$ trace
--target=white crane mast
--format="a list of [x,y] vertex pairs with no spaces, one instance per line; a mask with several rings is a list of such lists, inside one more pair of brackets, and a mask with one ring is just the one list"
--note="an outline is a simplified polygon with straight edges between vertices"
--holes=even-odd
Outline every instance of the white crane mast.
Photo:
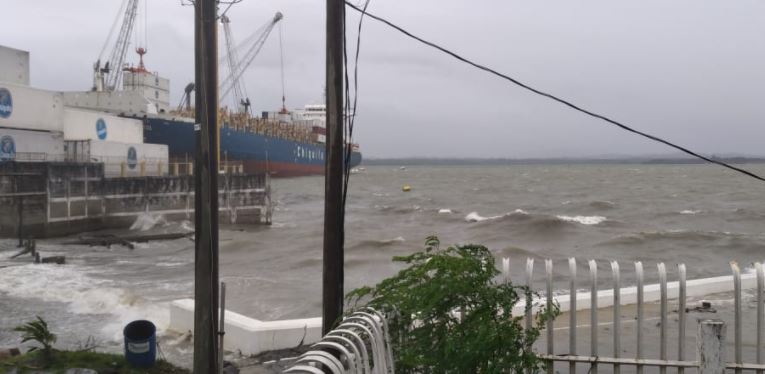
[[[225,43],[227,54],[225,59],[227,62],[230,76],[242,76],[239,72],[241,68],[240,61],[238,54],[238,50],[234,47],[235,42],[230,27],[230,20],[224,13],[221,17],[221,23],[223,24]],[[231,83],[231,90],[233,94],[236,107],[242,106],[245,112],[247,112],[249,107],[249,100],[245,89],[242,85],[240,79],[234,79]]]
[[[223,101],[239,83],[238,83],[243,73],[255,59],[270,34],[275,26],[283,17],[282,12],[277,12],[272,20],[264,27],[262,31],[260,29],[254,34],[246,39],[248,40],[241,47],[246,47],[250,40],[254,40],[244,54],[244,55],[238,63],[235,63],[235,67],[231,70],[229,75],[221,82],[219,90],[219,100]],[[236,47],[233,51],[240,49],[240,47]],[[224,33],[225,31],[225,23],[224,25]]]
[[[114,46],[105,65],[101,66],[101,55],[94,66],[94,85],[93,89],[96,91],[113,91],[117,89],[122,75],[122,68],[134,26],[137,13],[139,0],[126,0],[128,3],[124,6],[124,14],[122,18],[122,24]],[[102,50],[102,55],[111,38],[111,33],[110,33]],[[118,17],[115,21],[115,27],[119,20],[119,12]]]

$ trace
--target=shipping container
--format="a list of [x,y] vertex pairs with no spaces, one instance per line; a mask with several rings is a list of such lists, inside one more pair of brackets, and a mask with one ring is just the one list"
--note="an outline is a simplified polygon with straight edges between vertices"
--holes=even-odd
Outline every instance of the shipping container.
[[63,132],[63,117],[64,109],[62,93],[37,89],[29,87],[7,83],[0,83],[0,127],[27,130],[58,132]]
[[30,69],[29,60],[30,62],[29,52],[3,46],[0,46],[0,83],[4,82],[9,83],[28,86],[30,82]]
[[120,142],[94,140],[69,140],[64,143],[68,161],[89,162],[96,162],[103,163],[105,176],[110,177],[122,177],[166,175],[168,171],[168,162],[169,158],[167,145],[157,144],[124,143]]
[[50,132],[34,131],[0,128],[0,162],[5,161],[17,161],[21,162],[34,161],[64,161],[64,141],[63,134],[59,132]]
[[143,143],[143,124],[142,120],[119,117],[101,112],[97,112],[70,108],[65,108],[64,112],[63,129],[65,140],[94,140],[115,141],[125,143]]

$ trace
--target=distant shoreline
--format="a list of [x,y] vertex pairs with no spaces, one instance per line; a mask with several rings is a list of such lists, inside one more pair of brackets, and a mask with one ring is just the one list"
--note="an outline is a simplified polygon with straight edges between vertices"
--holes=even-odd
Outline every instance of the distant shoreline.
[[[535,158],[519,159],[497,158],[365,158],[361,166],[389,165],[400,166],[412,166],[416,165],[429,166],[460,166],[483,165],[561,165],[582,164],[607,165],[612,164],[617,165],[621,164],[628,165],[672,165],[703,164],[707,162],[693,158],[644,158],[637,157],[633,158]],[[765,157],[712,157],[713,159],[733,164],[760,164],[765,163]]]

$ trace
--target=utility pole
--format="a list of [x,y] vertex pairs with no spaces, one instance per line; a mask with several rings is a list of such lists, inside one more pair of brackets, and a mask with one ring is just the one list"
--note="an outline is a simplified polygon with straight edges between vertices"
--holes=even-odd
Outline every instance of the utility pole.
[[196,0],[194,4],[195,12],[195,111],[196,154],[194,166],[195,186],[195,300],[193,373],[198,374],[212,374],[218,371],[218,268],[218,145],[218,129],[217,14],[217,0]]
[[343,0],[327,0],[326,17],[326,120],[327,133],[325,171],[325,205],[323,255],[323,311],[322,329],[323,335],[329,332],[342,315],[343,309],[344,277],[344,245],[343,230],[344,220],[342,207],[343,195],[344,161],[343,106],[343,70],[344,16],[345,8]]

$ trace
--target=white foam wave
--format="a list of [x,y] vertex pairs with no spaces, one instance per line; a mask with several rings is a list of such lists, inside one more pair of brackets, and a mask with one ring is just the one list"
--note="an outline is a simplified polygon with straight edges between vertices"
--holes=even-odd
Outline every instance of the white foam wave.
[[132,226],[131,224],[130,230],[147,231],[161,224],[165,225],[169,224],[162,214],[153,214],[150,212],[145,212],[137,216]]
[[560,215],[556,218],[566,221],[579,223],[585,225],[596,225],[601,223],[606,220],[606,217],[600,216],[570,216]]
[[501,218],[503,216],[495,216],[485,217],[480,215],[476,212],[472,212],[465,216],[465,221],[470,222],[479,222]]
[[699,210],[683,210],[678,213],[685,215],[694,215],[702,212]]
[[405,238],[401,237],[403,236],[399,236],[397,237],[392,239],[384,240],[380,241],[387,244],[392,243],[401,242],[405,242]]
[[515,215],[528,215],[528,212],[521,209],[517,209],[512,212],[507,213],[503,215],[499,215],[486,217],[482,216],[476,212],[471,212],[465,217],[465,221],[470,222],[480,222],[489,220],[493,220],[508,216]]
[[438,213],[441,214],[451,214],[454,212],[450,209],[439,209]]
[[0,272],[0,292],[12,297],[37,299],[49,302],[65,303],[69,312],[76,314],[109,315],[108,322],[102,326],[100,332],[104,338],[119,341],[122,337],[122,329],[128,322],[138,319],[149,319],[161,330],[167,329],[169,319],[169,311],[167,307],[144,299],[123,288],[117,286],[111,281],[91,277],[86,274],[86,268],[69,264],[64,266],[40,264],[25,265],[9,267]]

